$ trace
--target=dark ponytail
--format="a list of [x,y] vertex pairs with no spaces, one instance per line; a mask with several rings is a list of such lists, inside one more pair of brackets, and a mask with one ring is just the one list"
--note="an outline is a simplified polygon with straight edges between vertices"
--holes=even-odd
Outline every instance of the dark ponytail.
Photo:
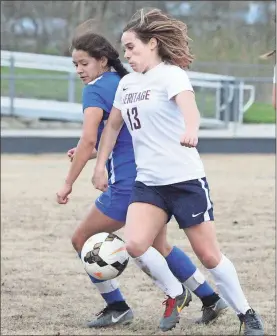
[[125,67],[123,65],[119,58],[115,58],[117,59],[110,60],[112,59],[108,60],[108,65],[112,66],[114,69],[118,74],[121,78],[122,78],[129,73]]

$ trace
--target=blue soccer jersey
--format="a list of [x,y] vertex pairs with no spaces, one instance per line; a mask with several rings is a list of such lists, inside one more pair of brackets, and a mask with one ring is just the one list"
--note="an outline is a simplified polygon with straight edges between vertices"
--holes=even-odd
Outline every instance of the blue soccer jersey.
[[[113,185],[121,189],[131,189],[136,176],[136,168],[133,149],[132,140],[131,136],[125,124],[124,124],[118,136],[116,144],[106,165],[109,176],[109,185]],[[82,100],[83,104],[83,111],[89,107],[100,107],[104,112],[103,117],[98,129],[98,133],[96,147],[97,150],[101,135],[104,128],[105,122],[108,118],[113,105],[114,98],[120,79],[119,75],[115,72],[105,72],[104,74],[84,87]]]

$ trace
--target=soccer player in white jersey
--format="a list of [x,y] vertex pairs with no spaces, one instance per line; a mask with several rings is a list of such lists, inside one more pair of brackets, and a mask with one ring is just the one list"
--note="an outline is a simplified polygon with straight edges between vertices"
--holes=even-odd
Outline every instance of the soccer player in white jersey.
[[[94,186],[101,190],[105,190],[107,182],[105,174],[105,163],[111,152],[124,121],[127,125],[132,137],[137,168],[137,175],[128,210],[125,231],[126,248],[131,257],[143,264],[156,237],[174,214],[180,228],[185,232],[196,255],[213,277],[222,296],[234,310],[244,328],[244,335],[264,335],[261,318],[250,306],[242,290],[234,265],[220,250],[215,231],[213,211],[213,207],[204,168],[196,147],[198,141],[199,115],[192,86],[185,70],[193,60],[188,45],[187,29],[185,24],[155,9],[148,12],[141,10],[135,14],[125,28],[121,39],[125,50],[125,56],[134,71],[123,78],[119,84],[110,116],[101,137],[93,179]],[[155,274],[158,281],[160,274]]]
[[[118,58],[119,54],[109,42],[103,36],[96,34],[89,28],[90,22],[86,21],[77,30],[71,44],[72,58],[77,73],[85,85],[83,90],[82,101],[84,117],[82,134],[76,148],[70,150],[68,154],[72,162],[62,187],[57,194],[57,203],[62,204],[67,204],[69,196],[76,181],[83,168],[90,158],[93,148],[97,149],[101,134],[112,107],[116,91],[120,80],[128,73]],[[141,268],[148,274],[147,264],[155,265],[155,271],[161,273],[162,281],[156,282],[169,297],[164,301],[165,311],[161,321],[162,330],[167,331],[174,328],[179,319],[179,314],[171,314],[173,303],[177,302],[181,309],[189,304],[191,300],[191,294],[182,284],[192,291],[202,302],[202,316],[198,322],[207,324],[218,317],[227,307],[226,303],[214,291],[188,256],[176,246],[170,246],[166,239],[166,227],[156,239],[145,263]],[[79,256],[86,240],[93,235],[100,232],[112,232],[121,229],[124,225],[132,189],[136,176],[136,167],[131,136],[125,124],[121,129],[116,142],[116,147],[106,164],[109,178],[107,191],[102,193],[77,227],[72,238],[72,243]],[[104,281],[99,280],[89,275],[92,282],[99,291],[107,306],[98,313],[96,318],[88,322],[89,327],[97,328],[129,323],[133,318],[133,312],[126,302],[115,279]],[[159,258],[162,254],[164,258]]]

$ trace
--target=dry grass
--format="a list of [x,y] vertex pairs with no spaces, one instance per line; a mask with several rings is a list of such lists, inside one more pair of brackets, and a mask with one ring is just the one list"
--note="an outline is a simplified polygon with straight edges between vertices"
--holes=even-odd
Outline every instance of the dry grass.
[[[152,285],[151,281],[131,264],[120,278],[121,288],[129,303],[133,307],[136,317],[135,321],[128,327],[102,330],[88,330],[84,322],[103,307],[103,301],[92,286],[71,246],[70,238],[75,226],[98,194],[90,183],[90,174],[93,163],[88,165],[74,188],[71,200],[67,206],[55,205],[55,193],[61,185],[68,165],[64,156],[58,155],[28,156],[10,156],[2,155],[1,207],[2,215],[2,254],[1,273],[2,292],[1,299],[2,308],[1,335],[113,335],[162,334],[157,328],[158,322],[163,310],[162,304],[163,294]],[[274,156],[223,156],[208,155],[203,157],[212,191],[219,239],[223,250],[235,264],[244,290],[251,304],[264,318],[266,334],[275,335],[275,212],[274,208],[275,184]],[[234,335],[238,333],[239,324],[234,314],[230,311],[213,326],[199,327],[193,326],[189,319],[199,316],[201,306],[199,301],[195,296],[193,302],[183,313],[181,321],[177,328],[168,334],[177,335]],[[170,242],[184,248],[199,265],[191,250],[185,237],[181,235],[175,222],[169,223],[169,238]],[[210,280],[209,274],[204,272]]]

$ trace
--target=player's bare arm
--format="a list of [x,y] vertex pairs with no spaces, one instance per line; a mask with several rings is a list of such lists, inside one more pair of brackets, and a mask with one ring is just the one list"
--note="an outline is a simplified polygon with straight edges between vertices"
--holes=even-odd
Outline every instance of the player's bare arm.
[[107,190],[108,185],[108,181],[105,168],[105,165],[115,145],[117,138],[122,127],[124,122],[120,110],[114,107],[113,107],[110,113],[109,119],[106,124],[101,137],[98,150],[96,166],[95,167],[92,179],[92,182],[95,188],[103,191]]
[[195,100],[195,96],[193,91],[183,91],[175,96],[175,100],[177,105],[181,111],[183,115],[186,127],[185,132],[180,142],[182,146],[191,147],[196,147],[198,142],[198,133],[200,122],[200,114]]
[[66,179],[66,184],[73,185],[79,175],[89,159],[90,159],[91,155],[96,143],[97,139],[97,131],[100,123],[103,116],[103,109],[96,107],[87,107],[84,112],[84,119],[82,133],[81,137],[78,143],[70,169]]
[[84,110],[84,118],[83,125],[82,134],[77,146],[76,150],[74,154],[73,160],[63,186],[56,194],[57,198],[57,202],[60,204],[66,204],[68,201],[68,196],[72,191],[72,187],[74,183],[80,174],[87,162],[90,158],[92,151],[95,147],[96,142],[97,138],[97,131],[100,123],[103,116],[103,109],[96,107],[89,107]]
[[103,170],[105,167],[106,162],[108,159],[115,145],[118,136],[124,122],[124,121],[121,115],[121,111],[117,108],[113,107],[110,113],[110,115],[102,134],[99,145],[96,165],[95,170]]

